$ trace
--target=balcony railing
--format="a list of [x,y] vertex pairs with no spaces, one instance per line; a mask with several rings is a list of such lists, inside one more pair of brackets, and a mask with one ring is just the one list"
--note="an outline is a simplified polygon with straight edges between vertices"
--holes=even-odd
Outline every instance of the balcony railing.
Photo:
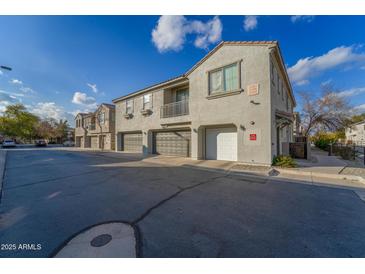
[[89,125],[88,125],[87,129],[90,130],[95,130],[96,128],[95,124],[91,124]]
[[182,100],[184,101],[180,101],[167,104],[161,106],[160,113],[160,117],[163,118],[175,117],[189,114],[189,104],[188,100]]

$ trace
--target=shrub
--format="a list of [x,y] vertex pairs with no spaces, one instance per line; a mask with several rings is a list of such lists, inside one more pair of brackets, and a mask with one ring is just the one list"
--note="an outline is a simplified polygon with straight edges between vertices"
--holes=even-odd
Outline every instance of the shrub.
[[339,138],[338,139],[338,134],[331,132],[318,132],[311,138],[315,146],[323,150],[327,150],[329,145],[332,143],[335,143]]
[[295,162],[292,157],[288,156],[280,155],[279,156],[275,156],[273,160],[273,166],[285,167],[289,167],[289,168],[297,166]]

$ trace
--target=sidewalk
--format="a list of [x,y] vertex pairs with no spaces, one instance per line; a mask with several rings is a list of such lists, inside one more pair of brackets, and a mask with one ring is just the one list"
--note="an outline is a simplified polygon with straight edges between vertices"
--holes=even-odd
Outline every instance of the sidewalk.
[[296,159],[294,160],[298,163],[298,167],[292,169],[295,170],[309,172],[319,173],[336,174],[340,174],[343,169],[347,166],[347,163],[339,157],[335,156],[328,156],[328,152],[319,149],[315,147],[311,147],[311,152],[312,160]]
[[297,160],[298,166],[297,168],[282,168],[267,166],[259,166],[227,161],[203,160],[195,160],[188,158],[161,155],[144,159],[143,162],[144,162],[174,166],[178,166],[208,170],[228,173],[232,174],[268,176],[272,178],[295,180],[308,182],[311,184],[317,184],[350,188],[365,188],[365,176],[361,177],[356,174],[344,174],[348,164],[343,160],[335,156],[328,156],[327,152],[314,148],[312,151],[312,157],[311,161],[305,160]]

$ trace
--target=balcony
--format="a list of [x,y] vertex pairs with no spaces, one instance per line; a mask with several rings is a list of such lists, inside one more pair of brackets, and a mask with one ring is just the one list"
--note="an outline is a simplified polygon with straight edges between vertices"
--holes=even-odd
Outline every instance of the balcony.
[[91,131],[91,130],[95,130],[96,128],[95,124],[89,124],[87,127],[87,129]]
[[188,100],[182,100],[184,101],[180,101],[167,104],[161,106],[160,113],[160,117],[163,118],[167,118],[181,116],[190,114],[189,113],[189,104]]

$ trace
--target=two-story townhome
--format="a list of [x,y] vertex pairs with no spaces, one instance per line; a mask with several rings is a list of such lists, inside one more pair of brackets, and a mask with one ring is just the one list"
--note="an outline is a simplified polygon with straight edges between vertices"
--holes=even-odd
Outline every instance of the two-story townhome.
[[290,83],[277,41],[258,41],[256,42],[222,42],[218,45],[183,75],[120,97],[113,100],[116,106],[116,151],[135,152],[150,154],[175,155],[197,159],[204,159],[238,161],[246,163],[270,165],[274,156],[282,153],[284,145],[292,140],[293,126],[293,108],[296,104]]
[[346,142],[349,143],[355,144],[361,146],[365,146],[365,121],[361,121],[353,124],[346,128],[345,132],[346,138]]
[[95,112],[89,113],[78,113],[75,118],[75,147],[99,149],[115,150],[115,106],[110,104],[102,103]]

